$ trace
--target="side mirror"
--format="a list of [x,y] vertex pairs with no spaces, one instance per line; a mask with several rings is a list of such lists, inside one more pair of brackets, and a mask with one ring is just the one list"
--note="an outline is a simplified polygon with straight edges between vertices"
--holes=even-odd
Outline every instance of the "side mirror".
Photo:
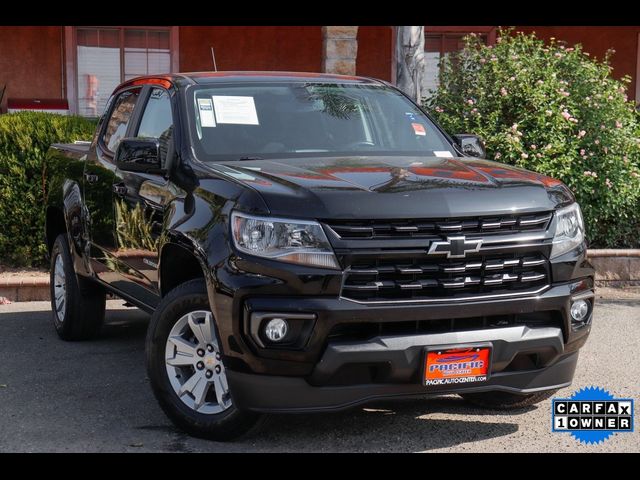
[[482,158],[482,159],[486,158],[486,152],[484,144],[481,138],[478,136],[470,134],[458,134],[453,136],[454,140],[464,155],[472,157]]
[[115,161],[116,165],[120,170],[125,171],[164,174],[161,164],[159,140],[155,139],[125,138],[119,144],[115,154]]

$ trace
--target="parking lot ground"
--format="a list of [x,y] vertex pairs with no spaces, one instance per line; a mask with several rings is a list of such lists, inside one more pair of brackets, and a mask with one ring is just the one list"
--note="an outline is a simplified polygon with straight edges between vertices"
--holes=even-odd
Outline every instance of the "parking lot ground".
[[[464,452],[640,452],[640,436],[637,419],[634,433],[616,434],[603,444],[586,446],[578,443],[569,433],[551,433],[550,400],[524,410],[513,412],[487,411],[468,406],[457,395],[398,401],[386,401],[338,413],[271,416],[265,428],[249,437],[233,443],[220,443],[192,438],[174,427],[159,408],[151,392],[144,366],[144,339],[148,316],[136,309],[125,308],[120,301],[108,301],[107,325],[100,339],[88,342],[68,343],[58,339],[50,322],[49,302],[26,302],[0,306],[0,452],[59,452],[72,451],[105,452],[414,452],[431,451]],[[640,405],[640,296],[629,295],[614,299],[599,298],[591,336],[582,351],[573,385],[560,391],[556,396],[567,397],[578,388],[593,385],[607,389],[617,397],[632,397]]]

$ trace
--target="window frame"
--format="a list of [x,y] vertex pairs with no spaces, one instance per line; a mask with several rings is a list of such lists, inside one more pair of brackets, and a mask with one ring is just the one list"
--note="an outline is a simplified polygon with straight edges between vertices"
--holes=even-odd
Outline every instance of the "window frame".
[[77,74],[78,59],[77,58],[77,30],[94,28],[99,29],[115,29],[119,30],[120,45],[119,44],[121,62],[120,63],[120,83],[124,83],[124,30],[166,31],[169,33],[169,44],[170,66],[171,71],[175,72],[179,72],[179,26],[116,26],[86,25],[81,26],[64,26],[64,42],[65,54],[64,75],[66,83],[66,94],[70,112],[77,115],[79,111],[79,98]]
[[[439,48],[438,52],[440,62],[444,57],[445,53],[444,43],[447,38],[456,38],[474,33],[486,37],[486,45],[491,46],[496,44],[497,27],[493,26],[424,26],[425,43],[422,48],[426,52],[427,37],[438,37],[439,43]],[[438,69],[438,84],[441,73]]]
[[107,102],[107,109],[103,115],[102,125],[98,134],[97,143],[103,155],[111,159],[115,157],[115,151],[110,150],[104,141],[104,135],[117,103],[117,98],[124,93],[135,90],[140,90],[136,103],[132,112],[123,138],[131,136],[132,126],[138,124],[141,100],[145,94],[145,90],[148,86],[133,85],[128,87],[116,90]]

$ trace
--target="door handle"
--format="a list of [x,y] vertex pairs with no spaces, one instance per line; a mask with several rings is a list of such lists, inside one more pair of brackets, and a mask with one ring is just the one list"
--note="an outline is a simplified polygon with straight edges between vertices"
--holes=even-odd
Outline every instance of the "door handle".
[[99,179],[98,175],[88,173],[84,173],[84,177],[88,184],[89,183],[96,183]]
[[127,187],[122,183],[118,183],[120,184],[114,184],[112,188],[114,193],[119,196],[120,196],[124,197],[127,193]]

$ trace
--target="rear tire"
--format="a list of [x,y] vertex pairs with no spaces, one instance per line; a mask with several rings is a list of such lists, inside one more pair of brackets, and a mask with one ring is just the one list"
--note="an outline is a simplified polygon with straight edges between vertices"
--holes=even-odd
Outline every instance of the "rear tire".
[[480,407],[490,409],[504,410],[521,409],[541,402],[549,398],[559,390],[553,389],[524,395],[498,391],[460,394],[465,401]]
[[148,374],[154,394],[164,412],[174,424],[191,435],[197,437],[221,441],[233,440],[251,431],[261,423],[259,414],[238,409],[233,402],[232,395],[228,388],[223,354],[215,320],[211,312],[204,280],[196,279],[182,284],[169,292],[159,304],[152,317],[146,338],[146,361]]
[[70,341],[90,339],[96,337],[99,333],[104,320],[106,295],[103,289],[89,280],[79,278],[75,273],[73,262],[66,235],[62,234],[56,238],[51,252],[50,289],[53,323],[60,338]]

